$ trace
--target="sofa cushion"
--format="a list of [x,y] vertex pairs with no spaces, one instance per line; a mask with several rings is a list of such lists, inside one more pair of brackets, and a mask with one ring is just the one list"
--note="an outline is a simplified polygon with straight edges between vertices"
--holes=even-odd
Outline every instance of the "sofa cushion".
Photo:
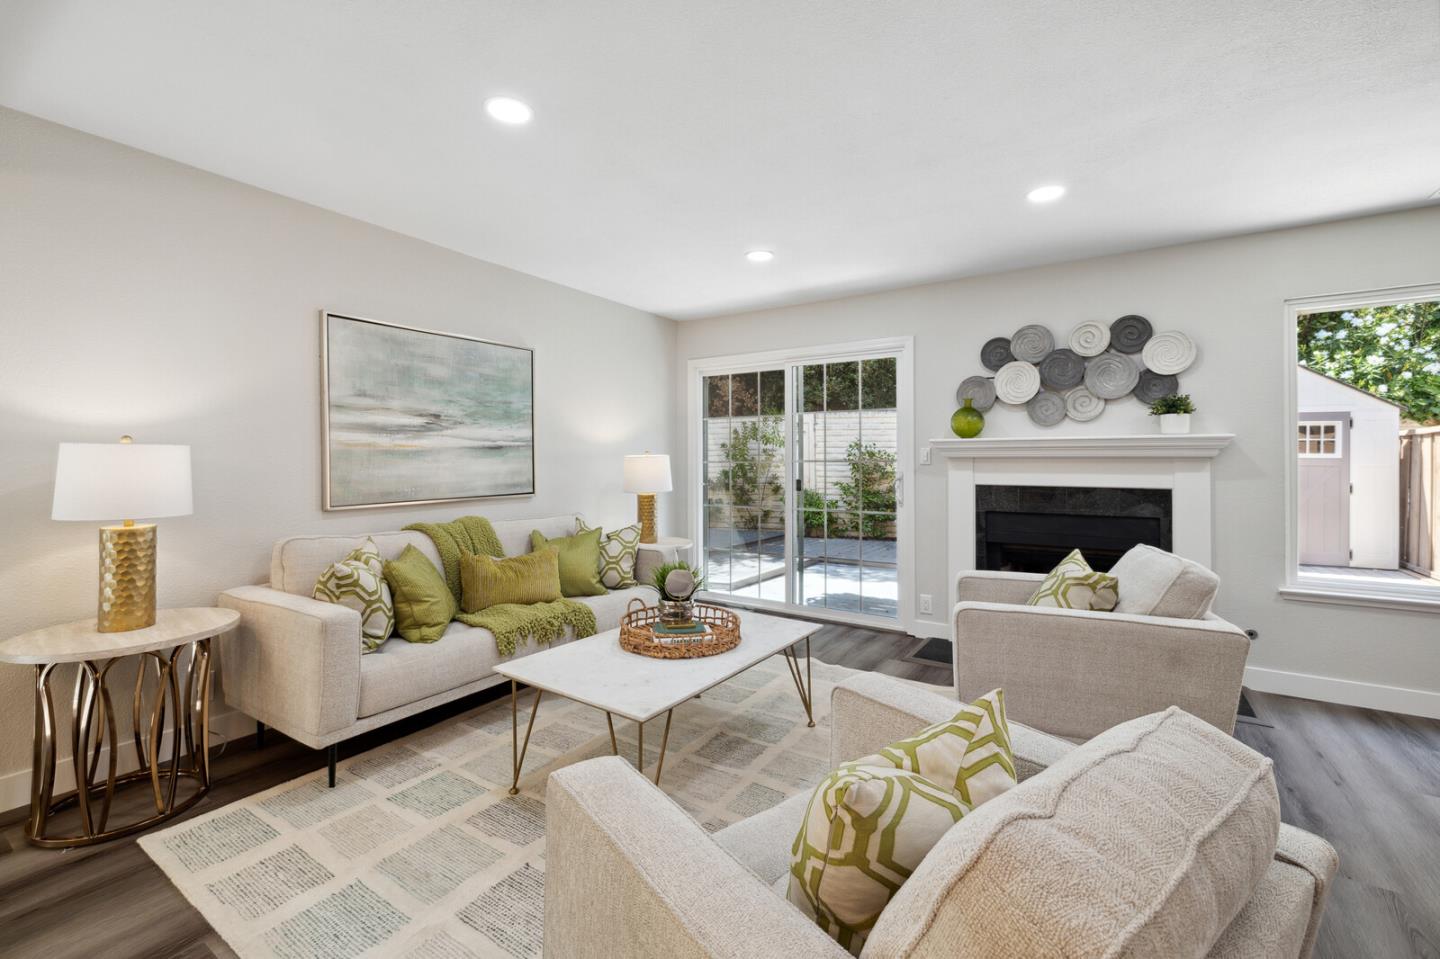
[[439,570],[415,547],[407,546],[397,559],[384,561],[384,575],[393,597],[396,631],[408,642],[431,643],[439,640],[458,611],[458,604]]
[[[600,545],[600,579],[607,589],[629,588],[636,585],[635,570],[642,529],[637,523],[602,533]],[[578,517],[576,527],[578,533],[584,533],[592,528]]]
[[532,604],[557,600],[562,597],[557,550],[546,549],[522,556],[494,559],[487,555],[462,554],[460,561],[462,592],[461,609],[467,613],[474,613],[499,604]]
[[715,841],[737,859],[751,872],[768,885],[779,883],[778,893],[783,898],[787,895],[791,845],[805,817],[810,799],[810,792],[800,792],[767,809],[732,824],[713,834]]
[[313,598],[355,609],[361,616],[361,646],[364,653],[373,652],[392,634],[395,622],[392,594],[383,573],[383,563],[373,542],[367,538],[364,545],[348,554],[344,560],[330,565],[318,578],[312,592]]
[[1263,878],[1241,911],[1206,955],[1208,959],[1267,959],[1278,956],[1300,956],[1314,903],[1315,881],[1311,874],[1300,867],[1277,860],[1270,864]]
[[643,604],[653,605],[656,595],[655,590],[637,586],[628,589],[608,591],[604,595],[575,597],[575,601],[590,607],[595,614],[597,633],[618,628],[621,620],[632,600],[639,599]]
[[1190,619],[1203,618],[1209,610],[1219,586],[1219,577],[1202,565],[1148,545],[1139,544],[1133,547],[1116,562],[1109,573],[1118,580],[1119,599],[1114,611],[1119,613]]
[[1079,549],[1074,549],[1045,578],[1027,601],[1026,605],[1097,611],[1114,611],[1117,602],[1116,579],[1113,575],[1097,572],[1092,569]]
[[953,717],[925,728],[913,735],[890,744],[872,755],[856,761],[862,764],[875,765],[884,763],[915,773],[949,790],[970,809],[992,799],[1016,785],[1016,772],[1005,711],[1003,690],[995,689],[969,704],[963,704]]
[[1196,956],[1209,949],[1241,911],[1271,865],[1279,826],[1279,806],[1271,761],[1199,719],[1174,708],[1118,725],[1074,750],[1047,769],[973,812],[951,829],[900,890],[875,925],[868,942],[867,956],[1029,955]]

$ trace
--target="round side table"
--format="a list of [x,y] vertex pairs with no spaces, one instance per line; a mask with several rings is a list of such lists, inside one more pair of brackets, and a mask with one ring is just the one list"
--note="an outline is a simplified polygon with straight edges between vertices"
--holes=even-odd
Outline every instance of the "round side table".
[[[41,629],[0,642],[0,662],[35,666],[35,724],[31,800],[26,836],[30,843],[46,848],[82,846],[117,838],[171,819],[194,805],[210,788],[208,725],[211,690],[211,639],[238,624],[238,612],[219,608],[179,608],[158,611],[154,626],[119,633],[97,633],[94,619]],[[119,744],[116,713],[106,681],[112,667],[123,658],[138,657],[131,722],[139,769],[117,776]],[[52,681],[58,665],[78,663],[71,703],[72,721],[70,748],[77,788],[56,798],[54,791],[58,753],[56,712]],[[108,823],[116,787],[141,780],[149,782],[155,813],[117,826]],[[80,832],[61,835],[48,834],[49,817],[72,805],[79,806]],[[168,768],[161,754],[167,708],[174,720]],[[177,804],[177,787],[182,776],[195,782],[196,790]],[[101,770],[102,749],[108,747],[107,769]]]
[[683,554],[688,553],[693,544],[691,540],[687,538],[661,536],[653,543],[640,543],[638,548],[657,551],[662,554],[665,562],[677,562]]

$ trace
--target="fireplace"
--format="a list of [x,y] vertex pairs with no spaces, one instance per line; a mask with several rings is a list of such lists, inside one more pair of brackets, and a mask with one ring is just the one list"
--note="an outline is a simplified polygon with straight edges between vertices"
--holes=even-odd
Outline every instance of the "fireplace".
[[1170,551],[1172,547],[1172,495],[1169,489],[1000,485],[976,485],[975,496],[975,569],[1035,572],[1048,572],[1073,549],[1079,548],[1094,569],[1106,571],[1132,546],[1142,543]]

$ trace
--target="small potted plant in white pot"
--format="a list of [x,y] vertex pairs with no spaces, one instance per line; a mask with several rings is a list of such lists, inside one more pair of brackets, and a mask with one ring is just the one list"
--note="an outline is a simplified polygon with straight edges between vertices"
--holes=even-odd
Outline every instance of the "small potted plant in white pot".
[[1190,432],[1190,416],[1195,410],[1189,394],[1171,394],[1157,400],[1150,406],[1150,415],[1159,417],[1160,433],[1165,434],[1186,434]]

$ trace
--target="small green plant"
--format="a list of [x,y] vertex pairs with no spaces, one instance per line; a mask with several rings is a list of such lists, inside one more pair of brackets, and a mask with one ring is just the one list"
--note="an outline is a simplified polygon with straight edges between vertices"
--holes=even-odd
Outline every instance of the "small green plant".
[[1188,394],[1172,394],[1160,398],[1151,404],[1149,412],[1153,416],[1172,414],[1187,414],[1195,412],[1195,408]]
[[684,561],[661,564],[655,571],[650,585],[658,591],[662,599],[677,602],[689,600],[693,595],[704,587],[704,579],[699,570]]
[[856,439],[847,446],[846,457],[850,472],[849,481],[835,483],[841,499],[840,506],[848,515],[838,524],[834,515],[831,519],[831,534],[854,535],[856,526],[866,539],[886,538],[896,508],[895,487],[895,454],[874,444],[863,444]]
[[826,510],[835,511],[840,508],[839,501],[833,499],[827,500],[819,490],[807,488],[803,492],[803,500],[802,513],[805,536],[822,537],[826,535]]

